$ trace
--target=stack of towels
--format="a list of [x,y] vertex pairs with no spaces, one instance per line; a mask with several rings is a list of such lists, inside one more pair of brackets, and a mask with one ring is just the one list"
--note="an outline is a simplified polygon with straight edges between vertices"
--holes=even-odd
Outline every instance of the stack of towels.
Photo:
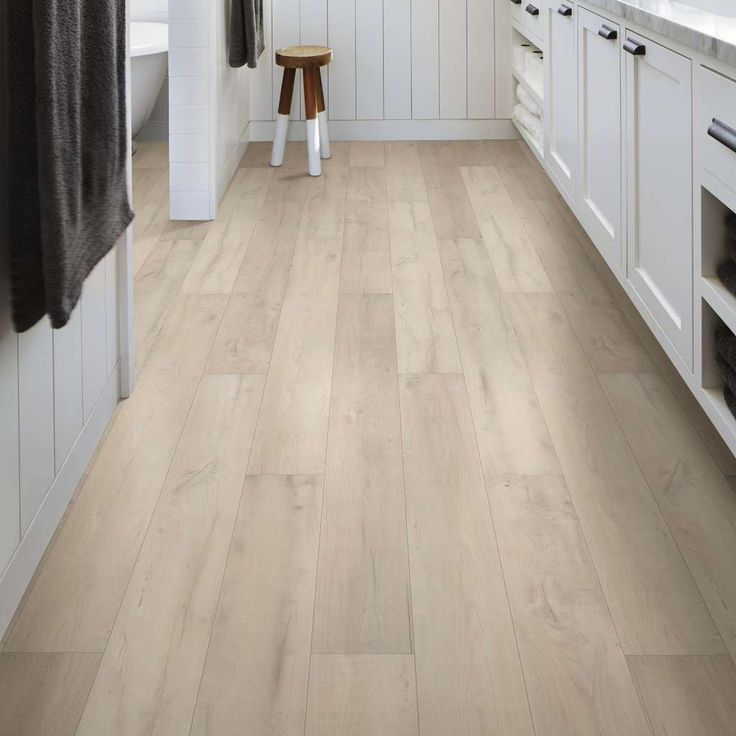
[[732,212],[728,217],[726,222],[727,226],[728,246],[729,259],[720,265],[717,269],[717,274],[722,283],[732,294],[736,295],[736,215]]
[[724,324],[720,324],[715,332],[716,360],[717,366],[724,381],[724,398],[732,414],[736,417],[736,337]]
[[516,90],[516,95],[518,102],[514,108],[512,115],[515,122],[522,127],[540,148],[543,146],[543,113],[542,109],[535,101],[527,89],[518,83]]

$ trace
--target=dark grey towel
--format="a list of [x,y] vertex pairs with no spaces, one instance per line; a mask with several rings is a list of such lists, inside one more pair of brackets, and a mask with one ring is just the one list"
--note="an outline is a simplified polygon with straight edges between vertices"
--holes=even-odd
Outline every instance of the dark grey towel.
[[736,295],[736,261],[732,260],[728,260],[720,264],[717,268],[717,274],[720,280],[730,293]]
[[736,368],[736,338],[724,324],[720,323],[716,329],[714,337],[716,351],[724,358],[727,363]]
[[724,386],[723,395],[726,403],[733,416],[736,418],[736,395],[728,386]]
[[732,391],[736,392],[736,371],[721,353],[716,353],[716,361],[717,367],[725,383]]
[[15,82],[8,91],[12,108],[21,110],[10,132],[11,143],[20,146],[11,156],[18,168],[13,170],[11,202],[9,230],[14,327],[19,331],[27,330],[47,312],[54,328],[64,327],[81,295],[83,282],[98,262],[107,254],[133,218],[129,203],[126,175],[127,142],[125,84],[125,0],[33,0],[32,10],[27,3],[8,3],[18,7],[12,18],[18,36],[9,52],[13,63],[7,70],[12,81],[17,73],[28,76],[24,90]]
[[248,68],[256,68],[258,59],[265,49],[263,21],[263,0],[231,0],[229,63],[231,67],[241,67],[247,64]]

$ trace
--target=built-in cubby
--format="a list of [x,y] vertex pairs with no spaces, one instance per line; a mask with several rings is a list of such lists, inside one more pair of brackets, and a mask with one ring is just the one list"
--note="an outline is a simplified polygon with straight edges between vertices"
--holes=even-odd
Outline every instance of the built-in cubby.
[[701,384],[706,397],[716,412],[719,422],[726,429],[732,433],[736,432],[736,419],[729,408],[724,397],[724,390],[725,382],[717,363],[716,331],[723,325],[733,334],[729,326],[713,308],[708,301],[703,300],[701,317],[702,321],[701,341],[702,361]]
[[515,25],[512,29],[512,72],[514,79],[514,108],[512,119],[519,132],[535,154],[542,160],[544,155],[543,128],[544,96],[544,55],[543,42],[525,28]]

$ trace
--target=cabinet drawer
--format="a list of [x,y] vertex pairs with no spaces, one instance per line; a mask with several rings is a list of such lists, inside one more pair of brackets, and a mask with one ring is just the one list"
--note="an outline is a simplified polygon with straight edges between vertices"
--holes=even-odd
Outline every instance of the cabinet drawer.
[[511,16],[513,21],[520,25],[524,24],[522,16],[524,13],[525,4],[523,0],[508,0],[511,4]]
[[699,67],[696,79],[696,104],[695,139],[698,145],[699,157],[703,168],[736,192],[736,82],[704,67]]
[[540,39],[544,39],[545,35],[544,30],[543,0],[523,0],[519,7],[521,18],[520,23]]

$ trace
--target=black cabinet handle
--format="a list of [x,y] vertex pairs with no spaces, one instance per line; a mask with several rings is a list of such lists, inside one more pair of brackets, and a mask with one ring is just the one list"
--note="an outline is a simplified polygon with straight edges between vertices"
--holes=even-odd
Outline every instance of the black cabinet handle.
[[616,30],[605,24],[603,24],[599,30],[598,35],[607,40],[614,40],[618,38],[618,33]]
[[708,130],[708,135],[726,147],[733,152],[736,153],[736,130],[715,118],[714,118]]
[[525,9],[527,13],[528,13],[533,16],[538,16],[539,14],[539,9],[535,6],[532,4],[528,4]]
[[629,37],[627,37],[623,45],[624,50],[631,54],[635,56],[644,56],[646,53],[646,47],[644,44],[640,43]]
[[516,5],[521,5],[522,0],[511,0],[512,3]]
[[568,17],[572,16],[573,10],[572,12],[572,7],[563,3],[559,6],[557,11],[560,15]]

